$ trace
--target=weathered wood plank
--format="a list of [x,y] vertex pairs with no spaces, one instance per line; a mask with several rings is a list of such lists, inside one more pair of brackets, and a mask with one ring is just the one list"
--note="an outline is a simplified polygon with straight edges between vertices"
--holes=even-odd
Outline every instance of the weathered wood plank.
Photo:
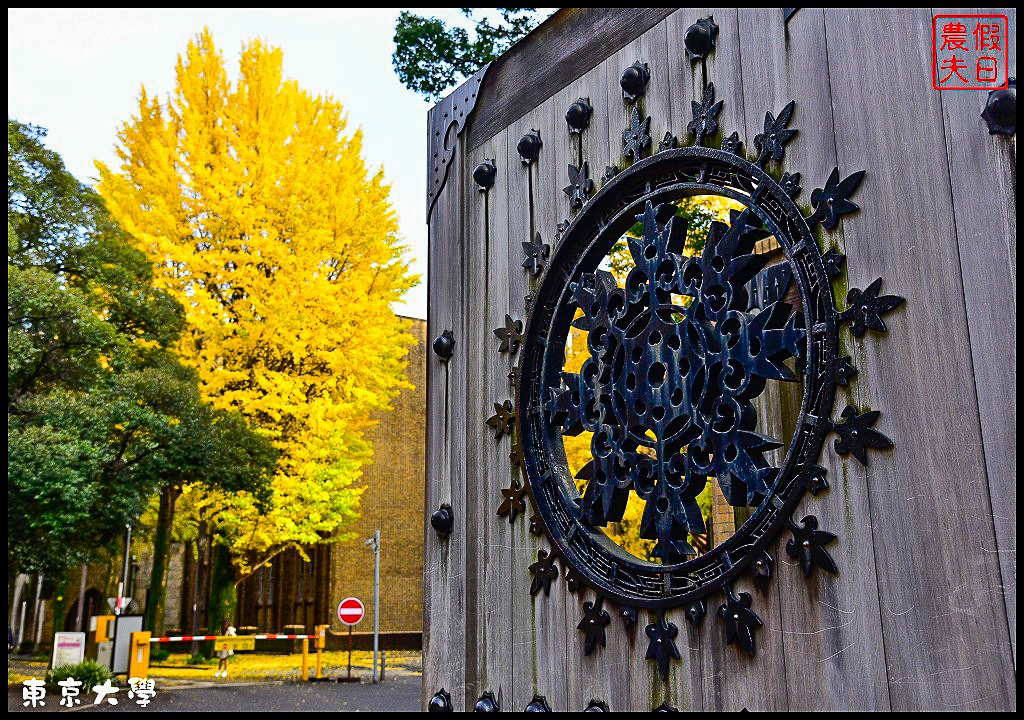
[[564,8],[557,12],[495,62],[481,90],[480,105],[466,132],[469,146],[474,147],[546,100],[552,95],[603,61],[607,56],[655,25],[671,12],[672,8]]
[[[600,164],[607,158],[607,114],[601,102],[607,78],[603,64],[598,66],[560,90],[544,103],[553,114],[553,136],[546,139],[545,158],[559,173],[555,187],[542,189],[541,192],[554,192],[558,197],[558,205],[564,219],[572,216],[567,197],[561,190],[567,183],[567,164],[581,166],[581,159],[589,164],[591,178],[599,176],[604,166]],[[587,600],[594,601],[593,594],[580,592],[572,594],[566,592],[564,597],[565,609],[565,653],[567,657],[565,682],[567,711],[582,711],[592,699],[607,701],[613,695],[605,652],[599,646],[589,657],[583,654],[583,639],[576,626],[582,616],[582,603]],[[581,97],[602,106],[595,109],[588,128],[580,135],[570,134],[564,115],[571,104]],[[619,628],[609,625],[606,633],[609,637]]]
[[[844,220],[850,286],[863,288],[879,275],[886,279],[882,290],[907,296],[906,304],[887,318],[889,336],[868,335],[853,343],[859,372],[857,393],[864,404],[883,410],[879,427],[895,440],[895,450],[874,454],[867,472],[879,596],[892,710],[1013,708],[1016,692],[1012,658],[1005,633],[1006,619],[993,531],[969,341],[963,319],[966,314],[951,195],[940,99],[931,82],[931,13],[927,10],[827,10],[825,17],[839,167],[868,169],[873,178],[858,189],[857,202],[865,210]],[[864,62],[862,38],[886,36],[897,27],[904,41],[888,45],[885,61]]]
[[[973,366],[996,544],[992,549],[999,561],[1007,617],[1008,633],[1016,669],[1016,421],[1016,404],[1008,399],[1016,397],[1016,139],[1002,135],[990,135],[979,114],[988,96],[984,91],[941,93],[947,151]],[[995,11],[974,8],[958,12],[1003,14],[1009,17],[1009,28],[1016,29],[1016,10],[1010,7]],[[1016,42],[1009,41],[1010,73],[1016,68]],[[936,10],[943,14],[959,11]]]
[[[510,620],[513,637],[512,700],[507,711],[521,712],[536,694],[545,695],[550,703],[561,692],[562,701],[559,706],[564,707],[564,688],[559,677],[553,677],[550,670],[553,647],[564,646],[563,613],[558,616],[558,631],[562,632],[560,643],[555,639],[551,605],[541,590],[538,598],[532,598],[529,593],[531,577],[528,567],[536,560],[539,549],[551,550],[547,542],[529,533],[529,516],[516,519],[511,528],[512,548],[511,583],[512,613]],[[535,207],[542,176],[553,175],[553,169],[547,153],[552,131],[549,113],[544,113],[545,108],[535,108],[509,126],[505,170],[508,175],[508,223],[509,233],[508,256],[509,276],[507,282],[509,307],[524,313],[524,298],[533,291],[530,279],[521,264],[525,257],[521,243],[530,239],[535,231],[540,230],[545,242],[553,243],[553,229],[540,226]],[[519,139],[533,129],[541,130],[543,146],[539,158],[530,165],[523,164],[516,148]],[[551,591],[555,593],[560,582],[556,582]],[[528,507],[527,514],[532,514],[532,509]]]
[[[464,339],[465,297],[461,277],[464,264],[462,201],[463,152],[459,148],[452,163],[450,185],[438,200],[429,223],[428,337],[431,341],[447,329],[453,330],[456,340],[456,354],[445,364],[435,354],[429,353],[428,367],[425,517],[424,644],[423,697],[425,706],[435,692],[443,688],[451,694],[454,706],[458,708],[465,693],[465,570],[466,510],[464,481],[466,468],[465,433],[466,354],[458,352]],[[444,502],[453,507],[455,528],[447,540],[439,542],[430,525],[430,516]]]
[[[468,288],[472,310],[467,312],[467,335],[464,346],[469,355],[470,377],[480,380],[469,384],[466,398],[468,467],[467,490],[468,522],[472,528],[467,544],[467,666],[467,709],[471,709],[485,691],[492,692],[501,708],[511,697],[512,632],[508,620],[512,613],[510,563],[510,533],[506,522],[496,516],[502,489],[509,486],[508,440],[495,440],[484,419],[494,413],[493,405],[510,397],[508,354],[498,354],[499,341],[492,331],[504,325],[505,314],[509,311],[507,294],[508,262],[507,189],[509,180],[504,166],[507,153],[507,133],[503,131],[470,152],[467,165],[466,198],[468,265],[462,279]],[[487,192],[481,192],[471,178],[474,167],[488,159],[501,164],[494,186]]]
[[[816,497],[808,495],[793,514],[796,522],[809,513],[817,516],[822,528],[835,532],[840,538],[828,548],[841,568],[838,577],[819,572],[808,581],[784,552],[785,532],[773,549],[783,625],[765,630],[784,635],[788,706],[793,710],[888,710],[888,694],[874,564],[874,540],[870,525],[870,510],[864,470],[855,460],[838,458],[826,444],[820,463],[827,469],[832,490]],[[792,123],[800,132],[787,146],[783,167],[792,172],[800,172],[804,190],[797,200],[809,215],[810,191],[821,186],[836,163],[836,155],[825,41],[824,14],[820,9],[805,8],[785,26],[777,7],[740,10],[740,46],[748,153],[754,153],[752,138],[762,130],[765,111],[775,114],[792,99],[796,102]],[[774,435],[789,441],[799,409],[800,393],[793,385],[770,388],[767,405],[784,411],[774,417]],[[832,246],[845,253],[840,229],[824,234],[825,249]],[[855,401],[849,389],[840,388],[836,401],[838,410]],[[840,168],[846,174],[862,168]],[[863,210],[870,217],[873,207]]]

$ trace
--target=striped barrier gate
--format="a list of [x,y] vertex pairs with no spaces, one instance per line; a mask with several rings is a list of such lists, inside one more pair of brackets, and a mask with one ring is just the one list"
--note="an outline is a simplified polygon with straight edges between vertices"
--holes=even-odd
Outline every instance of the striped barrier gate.
[[255,650],[255,640],[302,640],[302,681],[308,680],[308,661],[309,639],[314,640],[317,655],[316,680],[322,679],[322,653],[325,647],[327,625],[317,625],[317,634],[282,634],[272,633],[238,636],[198,635],[153,637],[150,632],[135,632],[131,634],[132,651],[130,657],[128,677],[147,678],[149,671],[150,645],[166,642],[190,642],[213,641],[217,643],[217,650],[236,649]]

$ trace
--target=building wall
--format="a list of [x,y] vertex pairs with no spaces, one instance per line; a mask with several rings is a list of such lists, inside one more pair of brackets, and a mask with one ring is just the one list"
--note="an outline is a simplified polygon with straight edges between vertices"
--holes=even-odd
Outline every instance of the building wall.
[[355,540],[331,546],[331,627],[335,630],[345,629],[336,616],[336,605],[346,596],[355,596],[362,600],[367,610],[365,618],[355,631],[368,631],[373,629],[373,552],[364,543],[378,528],[381,532],[381,585],[380,630],[385,631],[420,631],[422,624],[423,580],[423,538],[426,366],[427,341],[425,320],[414,319],[410,332],[416,339],[416,345],[409,350],[408,380],[414,388],[402,390],[392,403],[393,410],[379,413],[375,418],[378,422],[371,434],[375,452],[374,460],[364,471],[362,483],[367,487],[361,500],[362,516],[354,526],[346,529],[355,532]]

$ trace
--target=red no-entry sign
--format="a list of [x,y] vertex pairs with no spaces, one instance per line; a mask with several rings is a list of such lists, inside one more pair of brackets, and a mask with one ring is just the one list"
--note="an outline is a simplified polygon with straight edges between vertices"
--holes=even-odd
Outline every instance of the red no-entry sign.
[[340,621],[344,624],[350,626],[357,624],[364,618],[365,610],[363,603],[358,598],[352,597],[348,597],[341,601],[338,607],[338,616]]

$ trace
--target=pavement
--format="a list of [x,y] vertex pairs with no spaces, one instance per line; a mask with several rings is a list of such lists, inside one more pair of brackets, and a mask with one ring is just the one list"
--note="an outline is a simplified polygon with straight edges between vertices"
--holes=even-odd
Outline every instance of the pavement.
[[[92,692],[85,696],[84,704],[70,709],[59,706],[59,696],[48,692],[44,707],[35,708],[36,712],[61,711],[65,712],[88,711],[129,712],[137,711],[166,712],[416,712],[420,710],[420,678],[414,676],[392,677],[379,684],[362,683],[314,682],[308,683],[256,682],[196,685],[162,690],[158,681],[155,696],[145,709],[127,698],[125,688],[118,691],[118,705],[94,705]],[[33,710],[23,706],[21,686],[9,686],[8,712]]]
[[[153,667],[156,693],[147,707],[138,706],[135,699],[129,699],[122,679],[121,688],[114,696],[118,699],[117,705],[93,703],[96,695],[90,691],[81,692],[82,704],[69,708],[59,706],[60,694],[47,689],[44,706],[33,708],[24,706],[21,682],[8,686],[8,712],[67,712],[92,711],[123,712],[141,711],[192,712],[319,712],[415,712],[420,710],[421,677],[418,657],[388,665],[386,680],[376,685],[369,681],[369,668],[353,667],[353,674],[360,678],[360,682],[340,683],[333,680],[303,683],[295,680],[275,678],[215,679],[209,676],[214,668],[201,668],[203,677],[159,677],[160,667]],[[9,681],[12,674],[20,677],[42,677],[45,673],[45,662],[35,658],[8,656]],[[326,665],[327,677],[335,678],[345,674],[345,668]]]

